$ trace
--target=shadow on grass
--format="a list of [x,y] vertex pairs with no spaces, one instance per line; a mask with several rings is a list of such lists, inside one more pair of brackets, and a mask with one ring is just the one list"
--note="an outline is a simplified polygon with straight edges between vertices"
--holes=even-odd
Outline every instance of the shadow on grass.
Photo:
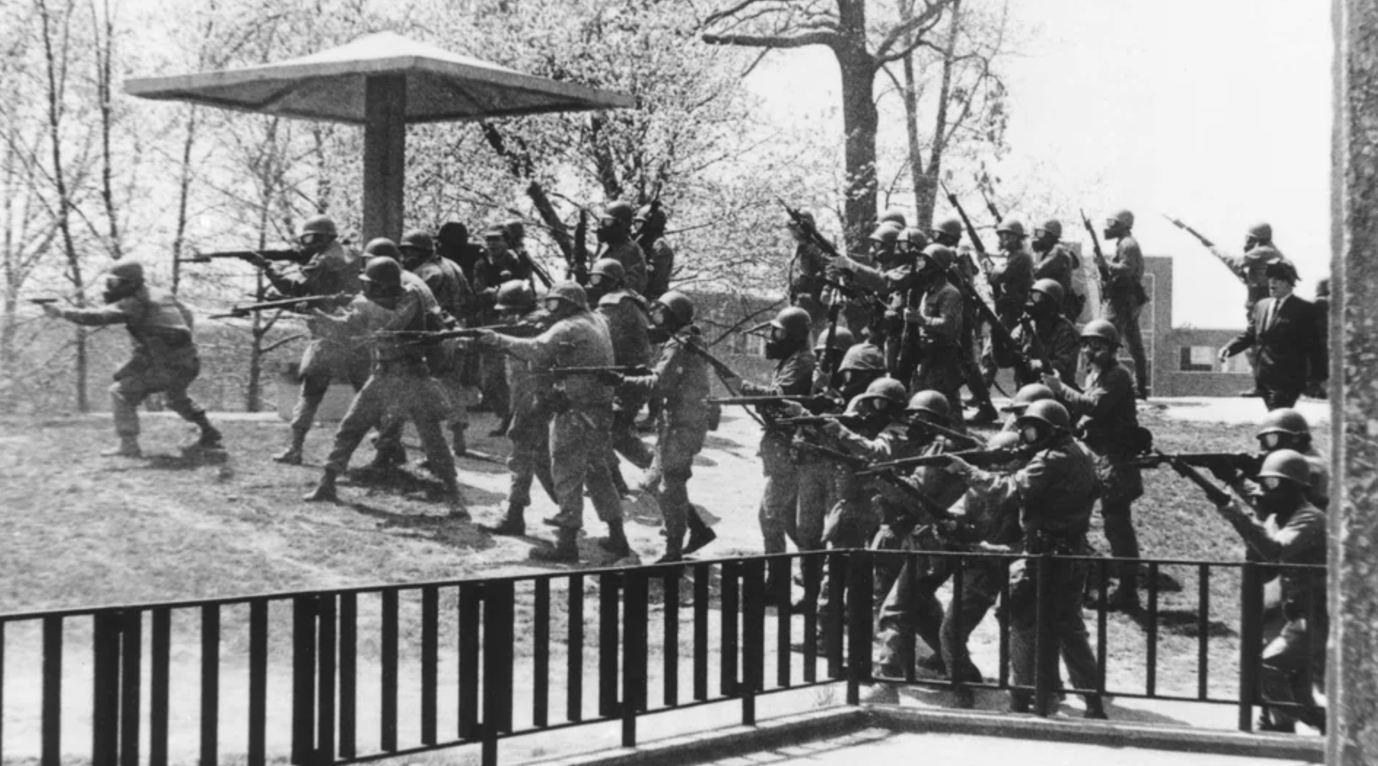
[[494,546],[492,536],[469,522],[458,521],[444,515],[432,515],[400,514],[372,506],[362,502],[355,501],[341,503],[359,514],[379,519],[378,528],[382,530],[402,530],[394,536],[422,539],[446,545],[474,550],[485,550]]
[[[1156,618],[1161,631],[1188,637],[1200,637],[1197,611],[1187,609],[1160,609]],[[1211,620],[1207,622],[1207,636],[1225,638],[1237,636],[1237,632],[1223,621]],[[1137,620],[1142,626],[1146,627],[1147,612],[1141,612]]]
[[734,440],[717,435],[713,433],[710,433],[706,436],[703,449],[707,450],[712,449],[720,450],[739,458],[745,458],[741,451],[745,448],[742,444]]

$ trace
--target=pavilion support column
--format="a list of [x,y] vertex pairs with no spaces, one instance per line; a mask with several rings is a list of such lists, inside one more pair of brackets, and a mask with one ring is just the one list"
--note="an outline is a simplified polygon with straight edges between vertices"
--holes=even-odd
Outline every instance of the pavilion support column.
[[396,242],[401,237],[403,225],[403,196],[405,173],[406,105],[406,77],[400,74],[372,75],[366,79],[364,147],[363,236],[364,243],[376,237],[388,237]]
[[1378,160],[1378,19],[1378,5],[1371,0],[1333,0],[1336,44],[1332,178],[1332,246],[1331,385],[1333,444],[1332,469],[1337,480],[1330,507],[1329,612],[1331,619],[1327,675],[1328,721],[1327,764],[1360,766],[1378,763]]

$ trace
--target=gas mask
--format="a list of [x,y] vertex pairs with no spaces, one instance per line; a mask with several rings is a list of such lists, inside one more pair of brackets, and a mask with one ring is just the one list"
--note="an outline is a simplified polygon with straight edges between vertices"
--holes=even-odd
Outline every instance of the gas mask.
[[105,279],[103,294],[103,300],[108,304],[113,304],[133,294],[138,288],[137,284],[112,276],[110,276]]

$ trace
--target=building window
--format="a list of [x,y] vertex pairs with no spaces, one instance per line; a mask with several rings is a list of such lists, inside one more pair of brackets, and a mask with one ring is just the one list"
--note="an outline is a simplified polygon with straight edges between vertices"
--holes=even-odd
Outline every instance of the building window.
[[1180,361],[1179,370],[1183,372],[1215,372],[1217,350],[1209,346],[1181,346],[1180,351]]

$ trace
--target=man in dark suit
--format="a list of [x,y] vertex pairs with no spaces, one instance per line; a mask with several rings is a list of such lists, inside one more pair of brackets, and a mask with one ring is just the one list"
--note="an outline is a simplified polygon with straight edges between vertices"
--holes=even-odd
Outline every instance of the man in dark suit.
[[1324,340],[1319,336],[1315,304],[1292,294],[1298,277],[1294,266],[1283,261],[1267,264],[1266,273],[1270,297],[1257,302],[1250,316],[1249,328],[1220,351],[1221,362],[1249,348],[1256,348],[1257,382],[1268,410],[1292,406],[1310,384],[1318,388],[1328,377],[1327,352]]

